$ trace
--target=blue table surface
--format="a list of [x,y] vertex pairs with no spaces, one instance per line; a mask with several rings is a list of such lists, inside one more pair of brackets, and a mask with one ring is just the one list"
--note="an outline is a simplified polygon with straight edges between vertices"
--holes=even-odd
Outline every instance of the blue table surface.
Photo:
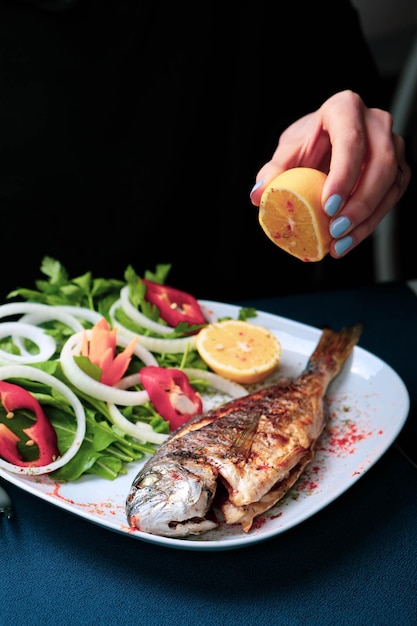
[[[227,625],[254,624],[295,625],[364,625],[417,624],[417,470],[405,460],[394,444],[370,470],[342,496],[315,515],[294,528],[265,542],[240,549],[221,552],[182,551],[134,540],[70,514],[11,485],[7,485],[17,513],[11,520],[0,518],[1,549],[0,624],[33,625],[134,625],[183,626],[199,624]],[[409,390],[411,405],[407,426],[417,429],[416,407],[417,397],[417,297],[404,283],[386,283],[366,288],[298,295],[240,303],[319,327],[337,327],[363,321],[365,326],[360,345],[381,358],[397,371]]]

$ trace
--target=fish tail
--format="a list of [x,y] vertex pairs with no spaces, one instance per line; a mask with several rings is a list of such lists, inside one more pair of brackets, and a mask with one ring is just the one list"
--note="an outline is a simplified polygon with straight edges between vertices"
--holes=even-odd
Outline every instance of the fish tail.
[[323,330],[321,337],[307,364],[306,370],[311,371],[324,368],[330,373],[337,374],[350,354],[354,347],[358,342],[363,329],[363,323],[357,323],[356,325],[344,328],[339,331],[335,331],[327,328]]

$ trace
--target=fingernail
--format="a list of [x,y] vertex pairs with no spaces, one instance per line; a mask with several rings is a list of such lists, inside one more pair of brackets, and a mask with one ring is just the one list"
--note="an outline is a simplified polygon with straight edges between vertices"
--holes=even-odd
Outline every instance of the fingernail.
[[351,246],[353,242],[353,241],[352,237],[348,236],[345,237],[336,241],[335,246],[335,250],[337,255],[340,256],[348,250]]
[[326,202],[324,206],[324,209],[327,215],[332,216],[336,214],[340,207],[342,201],[342,197],[337,194],[333,194],[335,195],[330,196]]
[[337,238],[344,234],[347,229],[352,225],[350,221],[346,216],[341,216],[332,223],[330,227],[330,233],[333,237]]
[[260,180],[256,182],[256,183],[253,187],[250,193],[251,196],[253,192],[254,192],[260,187],[263,185],[264,181],[264,179],[260,179]]

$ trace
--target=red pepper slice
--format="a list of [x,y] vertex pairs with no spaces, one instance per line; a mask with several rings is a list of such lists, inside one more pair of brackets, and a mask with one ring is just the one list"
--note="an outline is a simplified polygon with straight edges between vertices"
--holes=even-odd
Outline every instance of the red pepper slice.
[[147,288],[146,290],[145,299],[159,309],[160,317],[171,326],[175,327],[181,322],[186,322],[189,324],[205,325],[206,321],[197,300],[190,294],[174,288],[151,281],[146,279],[142,279]]
[[186,374],[181,370],[174,368],[167,368],[155,366],[144,366],[139,373],[141,382],[143,386],[148,393],[151,401],[160,415],[170,423],[171,432],[175,430],[181,425],[188,421],[192,416],[202,413],[202,402],[199,395],[190,384]]
[[0,399],[3,406],[8,413],[8,418],[12,418],[14,409],[28,409],[34,412],[36,416],[36,421],[34,425],[23,430],[30,440],[37,444],[39,451],[39,455],[37,459],[33,461],[24,461],[16,446],[20,439],[4,424],[0,424],[0,456],[10,463],[24,467],[33,466],[38,467],[46,465],[57,459],[60,455],[57,443],[57,435],[52,425],[45,414],[40,404],[32,394],[20,386],[11,383],[0,381]]

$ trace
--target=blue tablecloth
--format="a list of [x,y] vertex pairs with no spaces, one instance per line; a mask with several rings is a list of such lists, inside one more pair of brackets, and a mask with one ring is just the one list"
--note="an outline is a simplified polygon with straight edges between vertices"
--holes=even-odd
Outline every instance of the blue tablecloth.
[[[350,489],[326,508],[298,526],[268,541],[241,549],[222,552],[181,551],[133,540],[74,516],[11,485],[7,485],[17,513],[12,520],[0,519],[1,549],[0,624],[64,626],[138,625],[161,626],[268,624],[275,625],[363,625],[417,624],[417,470],[409,464],[393,445],[373,467]],[[384,359],[395,369],[407,385],[411,397],[410,424],[415,427],[417,394],[417,297],[406,285],[394,283],[367,288],[302,295],[242,303],[319,327],[347,325],[362,320],[366,325],[359,345]]]

